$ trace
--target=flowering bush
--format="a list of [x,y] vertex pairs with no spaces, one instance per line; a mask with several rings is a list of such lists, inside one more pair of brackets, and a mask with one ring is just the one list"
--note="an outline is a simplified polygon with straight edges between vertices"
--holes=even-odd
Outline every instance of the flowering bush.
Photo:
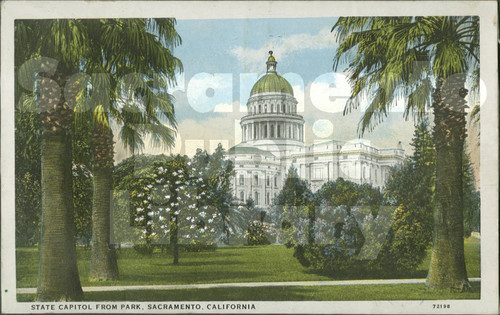
[[209,201],[212,197],[207,188],[206,180],[203,176],[203,170],[195,169],[187,157],[176,156],[165,161],[156,162],[151,176],[147,178],[138,180],[135,184],[136,189],[131,192],[131,198],[134,209],[134,217],[135,225],[143,227],[138,231],[140,237],[144,242],[145,249],[152,248],[152,244],[169,244],[173,246],[192,244],[198,244],[213,245],[217,232],[217,227],[220,226],[219,215],[215,208],[209,205]]
[[248,242],[248,245],[266,245],[271,244],[266,236],[267,232],[269,232],[269,226],[265,223],[256,220],[250,224],[246,233],[247,238]]

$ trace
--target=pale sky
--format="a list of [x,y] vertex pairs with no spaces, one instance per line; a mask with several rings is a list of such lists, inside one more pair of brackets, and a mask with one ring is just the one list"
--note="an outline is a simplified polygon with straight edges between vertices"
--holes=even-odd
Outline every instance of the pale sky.
[[[298,108],[306,122],[305,130],[306,144],[331,140],[349,141],[358,138],[357,127],[362,113],[358,110],[344,116],[342,112],[350,89],[343,73],[332,73],[333,59],[338,44],[335,35],[329,32],[337,19],[333,18],[268,19],[244,19],[178,20],[176,29],[182,38],[182,45],[176,48],[174,53],[183,63],[184,73],[178,76],[178,85],[169,89],[176,99],[175,106],[179,134],[173,153],[193,154],[198,147],[212,152],[220,141],[226,149],[241,142],[239,119],[246,114],[246,104],[251,89],[256,80],[265,73],[268,51],[273,50],[277,62],[277,71],[290,81],[294,89],[294,94],[299,104]],[[363,137],[381,148],[395,147],[400,140],[409,154],[414,120],[404,121],[401,108],[397,108],[371,132],[367,132]],[[117,140],[116,162],[130,155]],[[143,152],[152,154],[171,153],[164,149],[148,147]]]

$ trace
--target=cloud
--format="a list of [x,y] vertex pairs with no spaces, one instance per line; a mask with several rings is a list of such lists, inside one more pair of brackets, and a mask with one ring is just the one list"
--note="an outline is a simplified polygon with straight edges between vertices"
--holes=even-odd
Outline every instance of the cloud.
[[285,59],[289,55],[295,52],[303,50],[318,50],[335,47],[336,43],[335,38],[328,28],[323,28],[316,34],[312,35],[308,33],[295,34],[285,37],[267,40],[262,47],[256,49],[240,46],[234,48],[229,52],[233,55],[243,64],[247,71],[254,72],[259,72],[262,68],[262,61],[265,56],[267,56],[269,50],[273,50],[274,54],[281,59]]
[[244,113],[248,112],[247,111],[247,107],[242,105],[241,105],[239,101],[236,101],[232,104],[226,103],[222,103],[215,105],[213,112],[222,113],[232,113],[236,107],[237,112]]
[[351,93],[351,88],[344,74],[330,72],[322,75],[315,79],[315,81],[310,84],[309,91],[310,99],[315,108],[324,112],[335,113],[343,112],[346,103]]
[[200,113],[205,113],[211,111],[219,104],[230,104],[232,101],[233,88],[232,75],[227,73],[218,73],[214,74],[204,73],[198,73],[191,78],[188,83],[186,95],[189,105],[195,110]]

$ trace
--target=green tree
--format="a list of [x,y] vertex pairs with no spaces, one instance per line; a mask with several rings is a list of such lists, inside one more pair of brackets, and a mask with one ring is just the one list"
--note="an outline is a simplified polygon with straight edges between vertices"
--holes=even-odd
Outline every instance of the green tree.
[[435,167],[435,151],[428,122],[424,121],[416,126],[413,140],[411,144],[414,150],[413,155],[400,167],[393,170],[385,188],[385,196],[391,206],[396,208],[393,214],[394,222],[388,234],[384,247],[377,260],[388,270],[405,271],[414,271],[423,260],[432,240],[434,199]]
[[345,113],[358,106],[361,98],[366,96],[369,100],[369,105],[360,122],[360,133],[372,127],[385,116],[403,95],[406,105],[405,116],[414,113],[421,118],[430,106],[434,115],[434,138],[436,149],[436,186],[435,230],[431,262],[427,279],[427,286],[431,288],[450,288],[462,291],[470,290],[465,265],[463,237],[463,189],[462,152],[466,135],[465,126],[465,114],[467,90],[465,86],[467,75],[473,80],[477,80],[479,71],[479,19],[473,16],[459,17],[449,16],[445,17],[383,17],[339,18],[332,30],[336,31],[341,41],[334,63],[334,68],[338,68],[340,60],[353,51],[355,56],[348,65],[348,76],[353,85],[353,92],[346,105]]
[[93,227],[91,266],[89,276],[91,280],[113,280],[118,278],[118,268],[114,251],[110,243],[110,218],[111,192],[113,188],[113,168],[114,156],[113,135],[111,126],[112,118],[120,126],[119,136],[125,145],[133,152],[142,148],[146,134],[151,134],[152,144],[170,146],[174,143],[176,125],[172,97],[166,90],[169,84],[175,82],[175,72],[182,68],[180,61],[172,55],[173,48],[181,41],[175,29],[175,19],[101,19],[83,21],[88,33],[88,49],[83,57],[85,71],[92,75],[86,87],[90,87],[87,93],[92,114],[91,145],[94,186],[92,207]]
[[[70,101],[75,98],[77,91],[74,85],[67,84],[71,75],[76,72],[84,49],[82,42],[86,38],[79,20],[17,20],[15,27],[15,34],[16,92],[16,105],[24,104],[31,98],[40,114],[41,142],[41,173],[42,209],[39,277],[37,293],[37,299],[41,301],[82,300],[83,296],[76,263],[76,256],[71,164],[72,158],[72,132],[73,112]],[[61,93],[64,86],[66,93]]]
[[464,179],[463,195],[464,193],[464,237],[469,237],[472,232],[480,232],[480,195],[479,191],[475,189],[474,182],[474,176],[472,172],[472,168],[470,160],[468,155],[464,149],[463,165]]
[[144,246],[138,247],[151,254],[153,243],[169,244],[173,252],[173,265],[179,264],[179,245],[193,246],[214,245],[215,235],[221,231],[215,227],[220,226],[220,212],[210,205],[213,193],[202,175],[204,171],[199,169],[185,156],[178,155],[169,157],[162,161],[155,162],[150,176],[135,182],[132,186],[131,197],[136,225],[142,227],[140,235],[145,242]]
[[315,211],[314,196],[307,182],[299,177],[296,168],[292,167],[289,170],[282,189],[276,197],[274,203],[272,216],[277,226],[281,228],[283,234],[281,240],[288,246],[292,246],[310,244],[314,243],[314,229]]
[[41,189],[40,185],[41,177],[40,150],[40,143],[41,139],[39,131],[40,125],[40,115],[33,110],[35,108],[34,97],[32,96],[19,101],[18,106],[15,107],[15,126],[16,130],[15,135],[15,166],[16,216],[16,246],[29,246],[38,244],[40,237],[41,195]]
[[[376,236],[380,231],[379,225],[382,218],[379,214],[383,199],[379,189],[366,184],[357,184],[340,178],[335,181],[326,182],[315,194],[313,201],[314,217],[307,220],[294,220],[292,225],[295,225],[298,230],[313,230],[313,238],[306,244],[296,246],[294,256],[306,267],[312,267],[320,271],[337,272],[349,268],[350,272],[358,269],[361,260],[371,256],[371,252],[379,248],[378,244],[372,244],[376,237],[372,237],[371,242],[361,258],[360,254],[363,247],[366,243],[366,239],[363,233],[367,233],[371,236]],[[371,221],[373,226],[368,226]]]
[[[231,210],[232,196],[231,179],[234,174],[234,169],[233,162],[230,160],[225,158],[225,151],[220,143],[212,154],[208,154],[199,150],[193,159],[198,168],[203,172],[203,176],[207,184],[207,189],[210,193],[210,206],[214,207],[219,213],[221,217],[222,240],[225,244],[229,244],[230,234],[233,230],[231,222],[230,211]],[[209,162],[203,167],[203,161]]]

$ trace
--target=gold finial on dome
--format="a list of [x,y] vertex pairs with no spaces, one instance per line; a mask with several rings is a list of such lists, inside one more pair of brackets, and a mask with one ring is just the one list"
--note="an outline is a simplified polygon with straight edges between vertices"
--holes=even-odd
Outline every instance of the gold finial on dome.
[[267,73],[276,73],[276,67],[277,63],[273,55],[273,51],[269,51],[269,56],[267,62],[266,61],[267,67]]
[[273,51],[271,51],[273,50],[269,51],[269,55],[271,56],[268,57],[268,61],[269,61],[275,62],[276,61],[273,55]]

